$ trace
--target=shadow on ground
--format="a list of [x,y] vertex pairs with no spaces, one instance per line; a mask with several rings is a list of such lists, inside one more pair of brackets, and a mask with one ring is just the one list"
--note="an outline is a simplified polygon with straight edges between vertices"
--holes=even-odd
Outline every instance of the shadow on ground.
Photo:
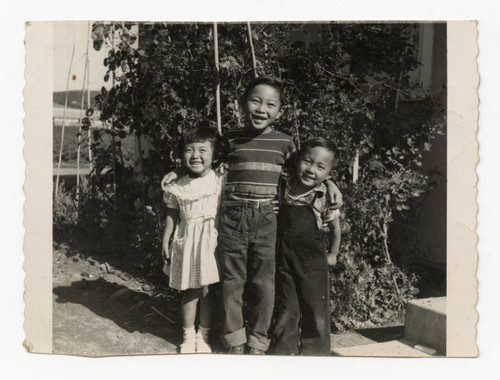
[[[57,297],[55,301],[59,303],[70,303],[82,305],[98,316],[112,321],[117,325],[128,332],[150,333],[174,343],[179,342],[177,322],[179,317],[165,309],[166,303],[163,297],[154,298],[144,293],[134,291],[125,286],[106,281],[105,279],[100,278],[92,281],[83,280],[73,283],[69,286],[59,286],[52,291]],[[171,322],[162,317],[158,312],[169,318]],[[152,307],[158,310],[157,313]]]
[[157,251],[157,256],[151,256],[147,261],[143,253],[136,250],[129,246],[125,247],[119,247],[113,244],[104,236],[93,236],[79,232],[72,228],[54,228],[53,233],[53,246],[54,250],[58,250],[69,258],[76,256],[89,259],[90,262],[102,263],[106,263],[110,265],[112,269],[116,269],[130,277],[151,282],[161,283],[164,278],[162,271],[161,253]]
[[404,332],[404,326],[396,326],[392,327],[372,328],[363,329],[359,329],[355,330],[355,332],[369,339],[374,342],[380,343],[389,341],[396,340],[403,338]]
[[[52,289],[55,296],[53,324],[54,332],[54,352],[58,353],[93,356],[176,353],[178,345],[181,341],[182,330],[179,316],[168,307],[174,300],[167,300],[166,295],[151,296],[145,293],[132,290],[126,286],[107,281],[101,277],[94,280],[83,280],[73,282],[68,286],[59,286]],[[214,339],[211,343],[215,352],[222,352],[218,339]]]

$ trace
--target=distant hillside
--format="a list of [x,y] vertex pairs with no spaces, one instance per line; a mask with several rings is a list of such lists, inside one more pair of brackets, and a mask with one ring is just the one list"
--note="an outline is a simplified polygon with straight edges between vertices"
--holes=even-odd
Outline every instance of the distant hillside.
[[[80,90],[68,91],[68,107],[73,108],[81,108],[81,100],[82,94]],[[53,92],[53,102],[64,106],[66,93],[65,91],[59,91],[57,92]],[[95,107],[95,96],[101,93],[98,91],[90,91],[90,101],[91,107]],[[84,99],[84,109],[89,108],[87,104],[87,95],[85,92]]]

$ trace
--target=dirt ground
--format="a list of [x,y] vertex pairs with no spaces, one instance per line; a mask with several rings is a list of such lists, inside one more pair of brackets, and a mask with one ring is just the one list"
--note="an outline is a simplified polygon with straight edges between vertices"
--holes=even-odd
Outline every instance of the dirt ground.
[[55,353],[91,356],[98,356],[136,354],[156,354],[175,353],[180,338],[176,324],[177,317],[169,312],[165,296],[161,294],[154,295],[149,287],[106,263],[102,263],[72,252],[68,245],[55,243],[53,253],[53,349]]
[[[180,318],[172,296],[157,290],[109,264],[77,252],[66,242],[58,242],[55,238],[53,252],[53,353],[88,356],[100,356],[142,354],[171,354],[177,352],[177,347],[181,340]],[[403,330],[401,326],[359,330],[341,334],[332,334],[332,347],[347,347],[397,339],[402,336]],[[223,353],[219,338],[212,337],[211,345],[215,353]]]

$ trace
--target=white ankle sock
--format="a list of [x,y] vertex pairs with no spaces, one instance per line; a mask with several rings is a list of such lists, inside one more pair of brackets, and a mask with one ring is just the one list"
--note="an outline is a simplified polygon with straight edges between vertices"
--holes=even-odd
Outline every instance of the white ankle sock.
[[194,326],[190,327],[187,328],[185,326],[183,329],[183,336],[184,340],[188,339],[193,338],[195,337],[196,333]]

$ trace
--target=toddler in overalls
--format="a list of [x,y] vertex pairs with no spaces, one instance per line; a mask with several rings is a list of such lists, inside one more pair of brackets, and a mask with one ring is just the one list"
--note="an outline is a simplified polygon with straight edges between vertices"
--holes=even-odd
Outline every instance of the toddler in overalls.
[[[276,289],[275,321],[273,333],[276,354],[291,355],[295,354],[308,355],[330,355],[329,281],[328,265],[335,265],[339,251],[340,237],[339,211],[329,208],[327,190],[324,181],[331,177],[331,172],[338,158],[338,150],[332,142],[322,138],[308,140],[300,149],[296,162],[297,171],[289,180],[281,185],[281,202],[278,217]],[[324,232],[321,227],[328,223],[330,230],[330,246],[327,254]]]

